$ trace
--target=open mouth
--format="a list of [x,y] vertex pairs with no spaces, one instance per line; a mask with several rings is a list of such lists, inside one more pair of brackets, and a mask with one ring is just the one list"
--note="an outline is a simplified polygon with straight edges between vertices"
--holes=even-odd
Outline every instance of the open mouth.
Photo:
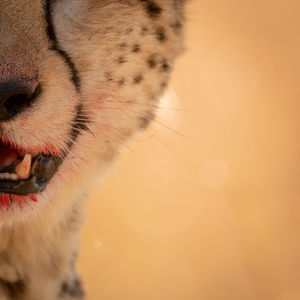
[[22,195],[24,196],[40,192],[44,190],[59,166],[62,162],[63,158],[57,155],[47,154],[43,152],[33,152],[17,149],[10,145],[0,141],[0,193],[16,195]]

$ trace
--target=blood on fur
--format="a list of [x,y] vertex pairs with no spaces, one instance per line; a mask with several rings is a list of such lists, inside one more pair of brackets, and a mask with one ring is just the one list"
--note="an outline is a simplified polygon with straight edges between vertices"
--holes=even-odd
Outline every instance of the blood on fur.
[[8,208],[7,209],[11,206],[12,202],[13,202],[17,203],[20,208],[22,209],[24,204],[25,205],[28,204],[29,201],[36,202],[37,202],[37,198],[35,194],[30,194],[26,196],[20,195],[11,194],[5,193],[1,193],[0,196],[0,209],[2,209],[4,207]]

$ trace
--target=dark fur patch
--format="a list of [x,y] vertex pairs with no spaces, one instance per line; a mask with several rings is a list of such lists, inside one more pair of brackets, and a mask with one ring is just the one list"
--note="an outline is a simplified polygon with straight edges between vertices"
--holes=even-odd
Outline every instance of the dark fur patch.
[[157,65],[157,61],[156,61],[155,57],[151,56],[153,57],[150,57],[147,61],[147,63],[150,69],[154,69]]
[[125,83],[125,78],[122,78],[117,82],[119,86],[123,86]]
[[150,18],[155,18],[159,17],[159,16],[162,12],[162,8],[155,2],[150,0],[140,0],[144,5],[147,13]]
[[149,31],[148,27],[144,26],[141,28],[141,35],[143,36]]
[[182,28],[183,27],[181,22],[179,21],[177,21],[172,24],[171,25],[171,26],[176,34],[179,34],[181,32]]
[[60,289],[59,296],[62,297],[69,296],[74,298],[75,299],[81,299],[83,298],[85,294],[81,283],[79,279],[75,278],[72,282],[63,282]]
[[165,33],[165,28],[163,27],[158,27],[156,30],[156,39],[160,42],[164,42],[167,40],[166,31]]
[[133,44],[132,51],[133,53],[137,53],[141,51],[140,45],[136,44],[134,46]]
[[7,282],[1,279],[0,278],[0,283],[4,285],[9,293],[11,298],[14,299],[19,299],[19,297],[23,294],[24,294],[26,288],[25,283],[23,280],[19,280],[15,282]]
[[169,72],[171,69],[171,64],[166,60],[168,59],[164,59],[161,64],[161,70],[165,72]]
[[151,112],[147,112],[147,113],[144,117],[140,117],[139,120],[139,127],[142,129],[146,129],[154,118],[155,117],[153,113]]
[[165,81],[161,82],[161,85],[160,85],[162,89],[165,89],[167,87],[168,83],[167,81]]
[[142,75],[141,74],[137,75],[134,79],[134,83],[137,84],[141,83],[143,80],[144,79]]
[[130,27],[125,30],[125,34],[131,34],[129,33],[133,32],[134,29],[131,27]]
[[146,9],[148,14],[151,18],[155,18],[159,16],[161,14],[162,10],[162,8],[158,6],[155,2],[151,1],[150,0],[146,6]]
[[122,64],[128,61],[126,59],[124,56],[120,56],[117,60],[117,63]]
[[105,72],[104,76],[106,81],[109,82],[113,81],[112,73],[110,72]]

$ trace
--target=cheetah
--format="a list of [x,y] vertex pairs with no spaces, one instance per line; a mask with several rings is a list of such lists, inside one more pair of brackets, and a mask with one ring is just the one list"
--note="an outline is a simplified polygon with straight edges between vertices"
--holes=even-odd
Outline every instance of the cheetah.
[[138,131],[146,128],[153,119],[159,99],[167,85],[174,60],[182,50],[185,0],[0,0],[0,232],[0,300],[74,300],[85,299],[85,293],[75,267],[85,202],[90,190],[103,176],[126,141]]

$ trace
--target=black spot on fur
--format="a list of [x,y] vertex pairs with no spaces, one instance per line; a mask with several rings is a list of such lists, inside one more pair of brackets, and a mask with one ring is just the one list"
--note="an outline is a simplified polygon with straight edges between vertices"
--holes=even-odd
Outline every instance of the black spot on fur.
[[162,11],[161,7],[158,6],[155,2],[151,1],[150,0],[146,6],[146,9],[148,14],[151,18],[155,18],[159,16],[160,15]]
[[181,32],[182,28],[182,23],[179,21],[174,22],[176,23],[171,24],[171,26],[176,34],[179,34]]
[[147,61],[147,63],[150,69],[154,69],[157,65],[157,61],[156,61],[155,57],[150,57]]
[[134,29],[131,27],[129,29],[128,27],[125,31],[125,34],[131,34],[129,33],[133,32]]
[[156,2],[149,0],[140,0],[145,6],[146,11],[149,17],[152,18],[156,18],[162,13],[162,9]]
[[117,82],[119,86],[123,86],[125,82],[125,78],[122,78]]
[[141,74],[137,75],[134,79],[134,83],[137,84],[141,83],[143,80],[144,79],[142,75]]
[[45,3],[45,17],[47,25],[46,29],[48,37],[51,42],[51,45],[50,50],[57,52],[64,60],[68,66],[71,74],[71,80],[73,83],[77,91],[80,91],[80,82],[79,73],[75,66],[75,65],[68,53],[64,50],[59,47],[59,45],[54,28],[52,20],[51,11],[52,7],[51,6],[52,1],[51,0],[47,0]]
[[160,86],[161,86],[162,89],[165,89],[167,87],[168,83],[167,81],[163,81]]
[[165,33],[165,29],[164,27],[160,27],[156,29],[156,39],[160,42],[165,42],[167,40],[166,31]]
[[171,64],[166,60],[168,59],[164,59],[162,62],[161,66],[161,70],[165,72],[169,72],[171,69]]
[[142,129],[146,129],[154,118],[154,114],[151,112],[149,112],[145,115],[147,116],[141,117],[139,119],[139,127]]
[[125,57],[124,56],[120,56],[117,60],[117,63],[122,64],[126,62],[127,61]]
[[12,299],[19,299],[22,294],[24,294],[26,288],[25,283],[23,280],[19,280],[15,282],[9,282],[5,281],[2,279],[0,279],[0,283],[4,285],[7,289],[8,293],[9,292],[11,300]]
[[126,42],[124,42],[120,44],[120,48],[126,48],[128,46]]
[[141,35],[143,36],[150,30],[145,26],[143,26],[141,30]]
[[136,44],[134,45],[133,46],[132,51],[133,53],[137,53],[141,51],[140,45]]
[[104,76],[106,81],[109,82],[113,81],[112,73],[110,72],[105,72]]
[[80,280],[76,278],[71,282],[63,282],[60,289],[59,295],[60,297],[64,297],[69,296],[74,298],[74,300],[77,299],[81,299],[83,298],[85,294],[81,284]]

